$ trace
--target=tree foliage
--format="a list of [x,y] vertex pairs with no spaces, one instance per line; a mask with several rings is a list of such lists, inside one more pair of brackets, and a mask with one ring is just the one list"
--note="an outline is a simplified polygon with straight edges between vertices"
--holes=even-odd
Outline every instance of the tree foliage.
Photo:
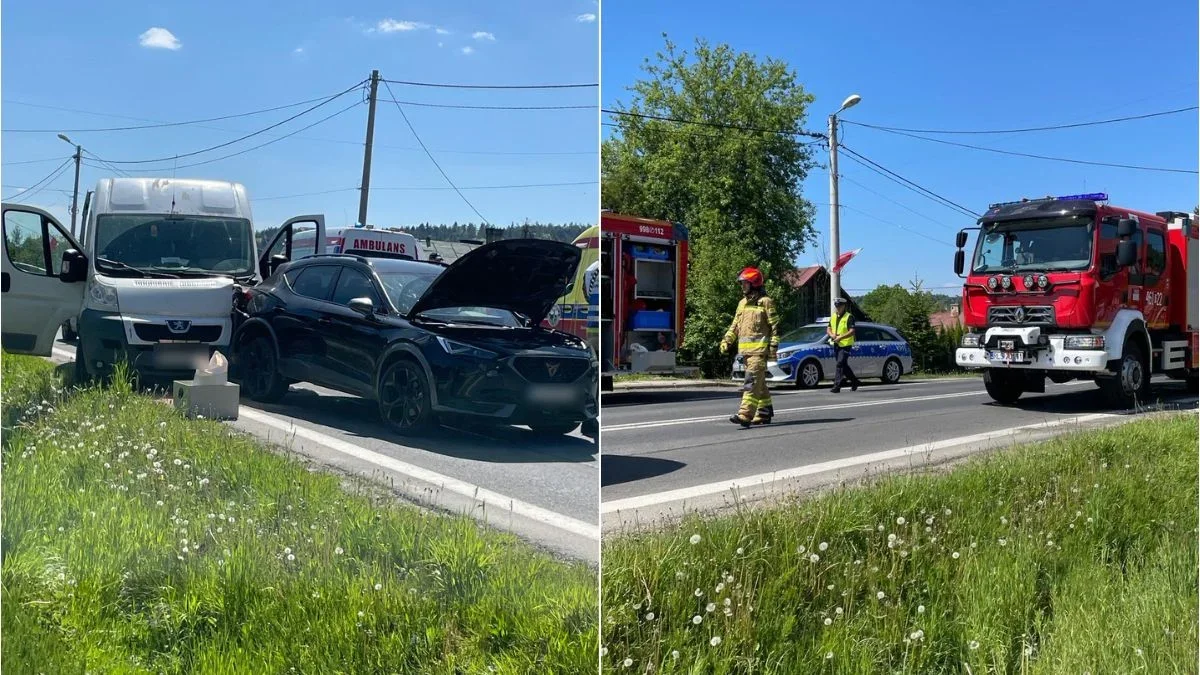
[[[508,227],[498,228],[499,239],[529,238],[538,239],[546,239],[570,243],[581,233],[593,225],[571,223],[563,224],[528,222],[523,224],[512,224]],[[450,225],[423,223],[403,229],[421,241],[427,240],[456,242],[462,240],[486,241],[487,235],[487,225],[468,223],[462,224],[455,222]],[[273,239],[279,230],[278,226],[256,230],[256,242],[260,252]]]
[[[741,294],[734,280],[742,267],[760,266],[768,280],[767,289],[787,316],[792,298],[784,277],[813,235],[813,206],[801,197],[800,185],[813,165],[812,152],[794,133],[803,130],[808,106],[813,100],[784,62],[736,52],[731,47],[698,40],[692,55],[680,50],[664,34],[665,48],[643,66],[645,77],[630,87],[632,98],[616,121],[618,132],[602,146],[602,206],[615,212],[684,223],[690,229],[690,265],[688,273],[688,320],[682,357],[700,364],[709,374],[729,366],[718,354],[719,342]],[[739,127],[743,129],[718,128],[635,116],[645,115]],[[744,128],[793,132],[748,131]]]
[[961,326],[939,329],[931,326],[930,315],[938,311],[943,311],[941,297],[923,289],[922,280],[914,279],[907,288],[898,284],[892,285],[880,285],[859,300],[859,305],[874,321],[895,327],[910,344],[913,352],[914,368],[923,371],[945,372],[956,368],[954,352],[961,341],[963,331]]

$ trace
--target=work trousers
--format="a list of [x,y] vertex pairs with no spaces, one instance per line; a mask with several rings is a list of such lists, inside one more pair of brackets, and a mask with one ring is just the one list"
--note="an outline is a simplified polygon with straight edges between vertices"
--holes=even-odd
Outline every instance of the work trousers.
[[767,365],[767,356],[745,356],[745,381],[742,389],[743,395],[738,415],[742,420],[753,421],[769,420],[773,415],[773,402],[766,383]]
[[837,390],[841,388],[844,379],[848,379],[851,384],[855,386],[859,385],[860,381],[851,368],[848,361],[851,351],[851,346],[841,347],[835,346],[836,367],[832,390]]

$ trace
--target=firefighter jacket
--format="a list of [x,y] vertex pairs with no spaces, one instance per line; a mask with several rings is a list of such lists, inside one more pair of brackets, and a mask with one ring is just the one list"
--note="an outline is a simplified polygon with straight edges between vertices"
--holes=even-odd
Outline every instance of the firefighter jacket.
[[779,343],[778,320],[773,302],[768,296],[744,297],[739,303],[733,321],[722,342],[728,345],[737,344],[738,353],[744,356],[767,356],[774,353]]

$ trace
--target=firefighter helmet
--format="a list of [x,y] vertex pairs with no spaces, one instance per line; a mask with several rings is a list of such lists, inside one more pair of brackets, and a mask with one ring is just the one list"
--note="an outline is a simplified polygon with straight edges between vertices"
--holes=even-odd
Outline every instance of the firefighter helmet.
[[759,269],[752,267],[747,267],[739,274],[738,279],[739,282],[749,282],[750,285],[755,288],[759,288],[763,286],[764,280],[762,273]]

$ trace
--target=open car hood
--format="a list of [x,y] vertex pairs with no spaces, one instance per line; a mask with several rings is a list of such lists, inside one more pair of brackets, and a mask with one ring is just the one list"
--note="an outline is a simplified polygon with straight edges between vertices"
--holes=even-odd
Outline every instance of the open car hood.
[[457,260],[441,273],[408,313],[413,317],[433,309],[463,307],[486,307],[514,312],[528,317],[535,325],[541,323],[556,302],[570,289],[582,256],[581,250],[574,245],[549,240],[520,239],[496,241],[473,250]]

